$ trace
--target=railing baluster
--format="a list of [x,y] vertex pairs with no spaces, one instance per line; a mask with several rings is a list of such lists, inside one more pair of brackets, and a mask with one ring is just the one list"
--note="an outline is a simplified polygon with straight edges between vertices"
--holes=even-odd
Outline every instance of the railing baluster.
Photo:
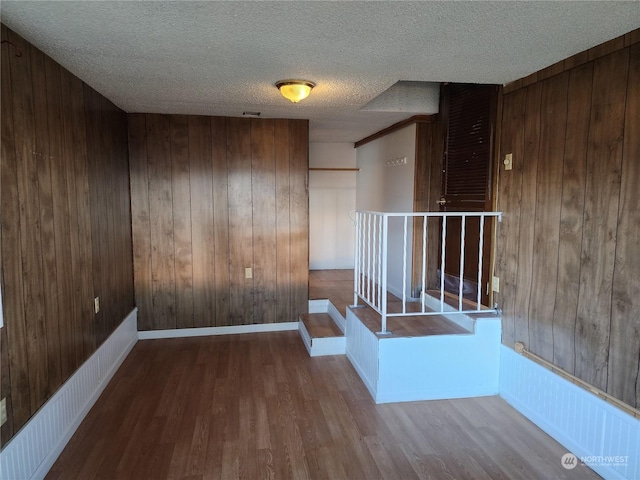
[[354,264],[354,300],[353,305],[356,306],[358,305],[358,295],[359,291],[358,287],[359,265],[359,237],[360,239],[359,226],[361,213],[356,211],[355,216],[356,221],[355,230],[355,241]]
[[387,270],[388,226],[388,217],[385,213],[383,217],[382,256],[381,254],[382,270],[382,296],[381,333],[386,335],[387,329]]
[[458,310],[463,312],[463,299],[464,277],[464,251],[466,231],[466,215],[462,215],[461,222],[460,249],[460,262],[459,281]]
[[441,240],[442,244],[441,251],[441,269],[440,302],[440,311],[444,311],[444,296],[445,274],[445,260],[446,252],[445,248],[446,244],[447,217],[446,215],[442,217],[442,233]]
[[481,294],[483,286],[482,283],[483,256],[484,225],[485,216],[483,213],[480,217],[479,242],[478,259],[478,275],[477,286],[478,284],[477,293],[477,303],[476,307],[479,311],[481,304]]
[[407,286],[406,288],[407,266],[407,247],[408,225],[408,217],[406,214],[404,217],[404,227],[403,250],[403,273],[402,304],[402,312],[406,314],[406,294]]
[[364,235],[364,224],[365,220],[369,214],[365,213],[360,220],[360,243],[359,247],[361,252],[359,260],[360,260],[360,274],[358,277],[358,282],[360,286],[357,291],[361,294],[360,295],[364,296],[364,282],[363,278],[364,274],[364,257],[365,253],[364,248],[364,244],[365,240]]
[[427,249],[427,218],[426,213],[423,218],[423,229],[422,252],[422,274],[420,296],[421,308],[421,312],[424,313],[426,308],[424,299],[426,294],[426,281]]
[[367,224],[367,241],[368,239],[367,248],[369,253],[367,257],[367,299],[371,300],[371,263],[373,255],[373,252],[371,252],[371,221],[373,217],[369,217],[369,221]]
[[[485,262],[483,255],[485,224],[486,219],[495,217],[500,219],[501,212],[438,212],[404,213],[356,212],[354,283],[354,306],[362,300],[382,316],[381,333],[387,333],[387,317],[422,315],[433,315],[453,313],[492,312],[496,310],[482,307],[483,269]],[[398,313],[388,313],[388,273],[389,217],[403,217],[402,310]],[[422,217],[422,257],[420,294],[421,308],[412,313],[408,307],[409,267],[409,218]],[[429,229],[428,223],[431,218],[441,218],[441,245],[439,309],[431,310],[426,307],[427,267],[429,263],[428,237]],[[478,289],[476,297],[476,308],[464,308],[464,276],[467,221],[470,218],[479,220],[478,255]],[[445,269],[447,262],[447,233],[449,217],[459,218],[461,222],[460,229],[460,254],[458,294],[457,308],[449,306],[445,301],[446,284]],[[393,223],[392,228],[397,232],[397,226]]]
[[381,252],[382,248],[382,240],[383,236],[382,221],[383,221],[382,216],[378,216],[376,223],[378,227],[378,248],[377,271],[377,283],[376,281],[377,289],[377,307],[381,309],[382,303],[382,287],[381,283],[382,271],[382,262],[381,260],[382,256]]

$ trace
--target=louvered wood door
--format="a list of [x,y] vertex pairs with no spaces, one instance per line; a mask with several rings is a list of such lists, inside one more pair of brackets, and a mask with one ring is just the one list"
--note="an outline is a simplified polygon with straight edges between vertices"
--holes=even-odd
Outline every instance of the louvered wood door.
[[[445,143],[442,178],[442,195],[439,203],[441,211],[458,211],[475,212],[491,210],[491,160],[493,153],[494,134],[498,87],[493,85],[457,84],[447,84],[443,90],[443,118],[445,130]],[[486,220],[484,227],[484,252],[482,284],[478,286],[478,243],[480,232],[480,224],[478,219],[468,219],[465,228],[464,283],[463,296],[474,301],[477,297],[477,288],[481,289],[482,304],[487,304],[492,229],[491,220]],[[447,224],[445,267],[446,288],[457,295],[460,280],[461,230],[461,221],[457,219],[450,219]]]

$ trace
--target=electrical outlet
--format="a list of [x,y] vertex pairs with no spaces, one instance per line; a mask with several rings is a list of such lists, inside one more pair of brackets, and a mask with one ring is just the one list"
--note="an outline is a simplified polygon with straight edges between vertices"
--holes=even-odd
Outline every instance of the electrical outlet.
[[3,398],[0,402],[0,426],[5,424],[7,421],[7,419],[6,398]]
[[492,279],[492,291],[498,293],[499,293],[499,277],[493,276]]
[[100,309],[100,302],[99,297],[95,297],[94,300],[94,308],[95,314],[99,313]]
[[250,279],[253,278],[252,273],[252,268],[248,267],[250,268],[245,268],[245,277],[246,279]]
[[513,158],[512,153],[509,153],[505,155],[505,157],[503,163],[505,167],[505,170],[512,170],[513,164]]

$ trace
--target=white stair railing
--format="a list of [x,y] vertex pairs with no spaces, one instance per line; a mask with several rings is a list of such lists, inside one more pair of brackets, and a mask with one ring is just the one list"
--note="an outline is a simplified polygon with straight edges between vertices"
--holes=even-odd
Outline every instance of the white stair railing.
[[[361,300],[380,314],[382,319],[381,334],[387,334],[387,318],[395,316],[424,316],[456,313],[461,314],[495,311],[481,305],[483,281],[489,280],[483,278],[483,268],[486,261],[483,256],[485,220],[492,217],[501,220],[501,212],[429,212],[393,213],[358,211],[355,218],[356,238],[354,282],[354,306]],[[445,275],[447,231],[448,221],[453,218],[460,219],[461,229],[459,244],[460,255],[457,300],[457,308],[445,303]],[[401,312],[388,312],[388,293],[389,239],[390,233],[402,235],[402,275]],[[427,274],[429,249],[428,242],[429,219],[441,219],[440,233],[441,237],[439,297],[437,302],[427,302]],[[411,269],[413,251],[410,251],[409,236],[414,224],[409,219],[422,218],[422,260],[420,268],[420,307],[408,309],[408,304],[416,301],[407,295],[407,284]],[[464,279],[465,253],[472,251],[477,248],[478,259],[477,272],[477,289],[475,303],[464,302]],[[479,219],[479,237],[476,245],[470,244],[466,237],[468,219]],[[390,228],[390,218],[399,218],[400,222],[394,222]]]

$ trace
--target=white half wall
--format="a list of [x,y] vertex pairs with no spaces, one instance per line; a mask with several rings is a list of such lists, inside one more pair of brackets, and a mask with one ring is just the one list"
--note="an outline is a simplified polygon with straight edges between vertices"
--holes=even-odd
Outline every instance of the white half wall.
[[[309,257],[310,269],[351,269],[354,265],[355,230],[349,214],[356,209],[356,171],[309,171],[309,201],[310,247]],[[351,143],[309,143],[309,168],[356,168],[356,152]]]
[[499,317],[475,319],[475,333],[451,335],[435,335],[423,337],[389,338],[380,338],[378,355],[379,371],[378,383],[375,401],[380,403],[473,397],[496,395],[498,391],[501,327]]
[[501,344],[500,377],[500,395],[518,411],[555,439],[577,457],[577,462],[582,462],[607,479],[640,480],[640,421],[587,391]]
[[[414,208],[414,188],[416,137],[416,125],[412,124],[366,144],[356,149],[357,165],[360,170],[357,175],[356,204],[357,210],[363,210],[385,212],[412,212]],[[403,290],[403,262],[404,226],[402,221],[391,218],[389,224],[388,263],[388,290],[400,297]],[[408,222],[407,241],[406,295],[411,296],[411,260],[413,229],[412,222]]]
[[0,454],[0,478],[10,480],[30,480],[43,479],[81,422],[138,340],[137,325],[137,309],[134,309],[111,335],[37,412],[21,430],[9,441]]

